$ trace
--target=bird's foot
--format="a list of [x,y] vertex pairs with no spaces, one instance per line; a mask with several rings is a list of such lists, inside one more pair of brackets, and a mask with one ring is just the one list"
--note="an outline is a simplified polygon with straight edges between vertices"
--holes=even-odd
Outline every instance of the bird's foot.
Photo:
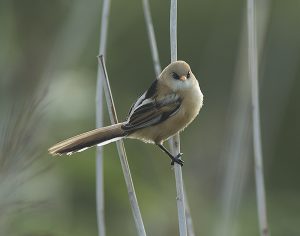
[[183,166],[184,162],[182,159],[179,158],[183,155],[183,153],[179,153],[178,155],[172,158],[171,166],[172,164],[173,166],[175,162],[180,165]]

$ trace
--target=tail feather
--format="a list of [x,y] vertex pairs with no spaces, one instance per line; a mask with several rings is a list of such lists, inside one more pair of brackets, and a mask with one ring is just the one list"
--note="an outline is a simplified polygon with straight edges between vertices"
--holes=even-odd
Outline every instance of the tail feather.
[[118,124],[100,128],[84,133],[78,135],[58,143],[48,149],[49,153],[53,155],[60,155],[65,154],[70,155],[75,152],[79,152],[89,148],[96,145],[101,146],[118,140],[123,138],[127,133],[121,128],[122,122]]

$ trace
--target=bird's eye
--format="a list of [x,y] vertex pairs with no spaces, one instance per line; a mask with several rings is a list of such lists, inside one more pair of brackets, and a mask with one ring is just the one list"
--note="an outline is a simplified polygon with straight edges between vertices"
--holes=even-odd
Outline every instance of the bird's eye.
[[187,74],[187,78],[190,78],[190,70]]
[[173,71],[172,76],[173,78],[177,80],[181,79],[180,78],[179,75],[174,72]]

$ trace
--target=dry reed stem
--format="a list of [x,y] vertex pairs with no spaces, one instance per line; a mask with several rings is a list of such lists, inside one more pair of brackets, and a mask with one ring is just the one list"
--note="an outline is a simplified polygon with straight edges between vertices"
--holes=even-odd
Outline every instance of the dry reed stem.
[[143,0],[143,9],[146,23],[148,34],[151,50],[154,68],[156,76],[158,76],[161,72],[161,68],[157,46],[153,24],[152,20],[151,13],[148,0]]
[[[150,8],[148,0],[143,0],[143,9],[145,17],[146,24],[148,32],[148,36],[150,44],[150,46],[154,68],[155,73],[157,77],[158,77],[161,72],[161,67],[159,59],[159,55],[153,26]],[[186,216],[187,224],[186,222],[187,226],[188,235],[191,236],[195,236],[195,235],[192,218],[190,212],[188,201],[186,197],[186,193],[185,189],[183,189],[185,198],[184,198]]]
[[[183,186],[182,171],[181,166],[175,163],[174,168],[176,182],[177,202],[178,214],[179,230],[180,236],[187,236],[186,214],[185,213],[185,204]],[[171,58],[171,62],[177,61],[177,0],[171,0],[170,13],[170,38]],[[173,136],[170,140],[172,152],[173,155],[177,155],[180,151],[180,137],[178,132],[177,134]]]
[[[128,192],[130,202],[134,218],[135,223],[137,230],[139,236],[146,236],[146,234],[138,203],[130,171],[126,153],[123,142],[124,141],[120,140],[116,142],[117,148],[122,168],[124,177]],[[103,54],[98,57],[100,64],[102,68],[104,80],[104,90],[110,119],[112,124],[118,123],[118,120],[112,94],[108,77],[104,59]]]
[[248,29],[248,46],[249,68],[249,74],[251,79],[252,105],[252,111],[253,133],[254,157],[255,169],[256,191],[257,199],[258,215],[260,231],[260,236],[269,236],[269,232],[267,219],[266,204],[265,192],[262,155],[260,117],[259,99],[258,80],[257,45],[256,29],[255,14],[255,9],[254,0],[248,0],[247,3]]
[[[96,196],[97,214],[98,236],[106,236],[105,224],[104,189],[104,181],[103,158],[103,151],[102,147],[97,146],[96,151]],[[97,76],[96,99],[96,127],[98,128],[103,126],[103,79],[104,81],[103,74],[101,71],[102,67],[98,66]],[[104,0],[102,8],[102,14],[100,35],[99,50],[99,55],[104,55],[106,51],[107,37],[108,25],[110,5],[110,0]]]
[[[248,78],[247,37],[247,14],[243,14],[246,16],[241,27],[241,32],[240,43],[238,51],[238,55],[236,60],[235,71],[233,86],[229,108],[227,114],[227,121],[225,127],[227,127],[222,152],[221,150],[222,166],[225,166],[225,173],[222,179],[223,183],[221,193],[221,204],[220,219],[216,226],[214,235],[232,236],[240,234],[235,226],[238,222],[238,215],[243,193],[249,174],[249,166],[250,162],[249,157],[251,134],[250,124],[251,122],[251,100],[250,81]],[[258,62],[263,48],[266,34],[266,29],[269,19],[269,1],[261,1],[258,6],[261,13],[260,22],[257,31],[258,38],[257,39]]]

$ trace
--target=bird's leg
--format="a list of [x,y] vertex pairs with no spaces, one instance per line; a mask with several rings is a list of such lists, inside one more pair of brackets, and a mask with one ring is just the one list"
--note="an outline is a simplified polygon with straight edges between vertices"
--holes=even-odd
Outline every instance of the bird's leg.
[[179,158],[184,154],[182,153],[180,153],[174,157],[162,144],[157,144],[157,146],[167,154],[171,159],[172,160],[171,165],[174,165],[175,162],[180,165],[183,166],[184,161]]

